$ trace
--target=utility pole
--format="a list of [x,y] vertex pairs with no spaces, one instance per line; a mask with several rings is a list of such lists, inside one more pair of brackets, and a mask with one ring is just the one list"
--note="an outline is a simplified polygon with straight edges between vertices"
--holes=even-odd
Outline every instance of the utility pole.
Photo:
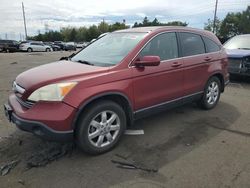
[[216,33],[216,24],[217,14],[218,0],[216,0],[215,9],[214,14],[213,27],[213,33]]
[[27,34],[26,21],[25,16],[24,5],[22,1],[22,5],[23,17],[24,22],[25,36],[25,40],[27,40]]

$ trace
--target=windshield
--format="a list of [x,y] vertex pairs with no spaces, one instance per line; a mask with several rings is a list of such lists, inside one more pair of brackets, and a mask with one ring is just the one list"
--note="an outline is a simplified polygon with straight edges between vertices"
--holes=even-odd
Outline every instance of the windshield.
[[250,35],[244,35],[246,36],[242,35],[244,36],[238,36],[234,37],[227,42],[225,43],[224,47],[227,49],[243,49],[250,50]]
[[112,66],[117,64],[136,46],[143,38],[147,33],[133,33],[128,32],[126,33],[111,33],[97,40],[88,46],[80,52],[74,56],[71,60],[73,61],[80,62],[88,62],[93,65],[98,66]]

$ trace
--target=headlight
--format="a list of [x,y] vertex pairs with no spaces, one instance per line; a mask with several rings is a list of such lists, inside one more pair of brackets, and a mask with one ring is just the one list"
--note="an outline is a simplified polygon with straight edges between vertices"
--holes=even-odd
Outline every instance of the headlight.
[[70,91],[77,83],[75,82],[69,82],[65,83],[60,83],[48,85],[40,88],[35,91],[29,96],[28,100],[35,101],[43,100],[46,101],[61,101]]

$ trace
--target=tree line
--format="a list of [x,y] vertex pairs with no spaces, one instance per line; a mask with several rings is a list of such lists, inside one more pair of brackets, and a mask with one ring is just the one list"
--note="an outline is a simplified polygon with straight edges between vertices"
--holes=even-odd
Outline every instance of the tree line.
[[[224,19],[221,20],[217,18],[215,20],[215,27],[214,32],[221,41],[224,42],[228,39],[236,35],[245,34],[250,34],[250,6],[248,6],[247,9],[241,12],[229,12]],[[205,23],[204,29],[206,30],[213,31],[213,20],[209,19],[208,19],[207,23]]]
[[[109,24],[104,21],[97,25],[93,25],[88,28],[84,26],[82,27],[77,28],[73,27],[65,27],[60,29],[60,31],[55,31],[51,30],[43,34],[39,33],[38,35],[30,37],[28,37],[28,40],[45,41],[43,42],[50,41],[66,41],[64,42],[72,41],[76,42],[85,41],[90,41],[95,38],[97,38],[100,34],[117,30],[125,29],[129,28],[129,26],[125,24],[125,19],[122,23],[118,22],[117,22],[113,24]],[[156,26],[165,26],[170,25],[185,26],[189,25],[185,22],[176,21],[172,22],[164,23],[159,22],[156,18],[151,22],[146,16],[141,23],[135,22],[135,24],[131,27],[135,27]]]

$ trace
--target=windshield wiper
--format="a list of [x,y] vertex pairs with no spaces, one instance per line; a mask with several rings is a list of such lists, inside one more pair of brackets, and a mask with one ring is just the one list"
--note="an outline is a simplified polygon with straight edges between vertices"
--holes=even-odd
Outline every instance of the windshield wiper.
[[89,65],[94,66],[94,64],[84,60],[78,60],[75,62],[79,62],[80,63]]

